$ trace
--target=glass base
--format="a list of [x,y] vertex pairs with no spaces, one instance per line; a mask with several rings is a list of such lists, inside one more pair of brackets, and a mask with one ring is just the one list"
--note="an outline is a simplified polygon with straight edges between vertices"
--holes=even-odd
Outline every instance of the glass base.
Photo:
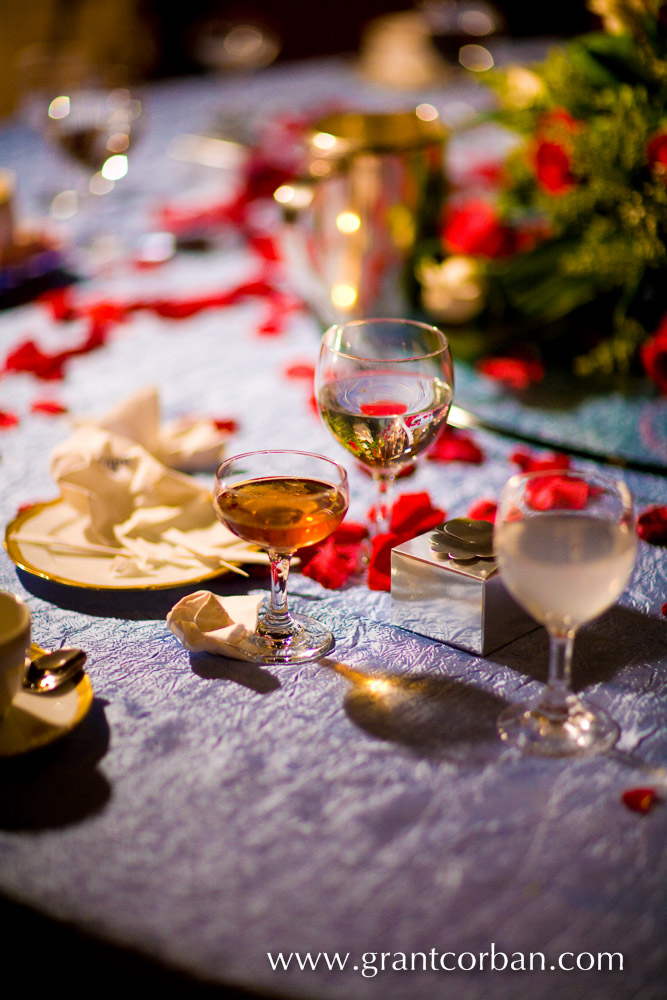
[[237,647],[247,659],[253,662],[269,664],[292,664],[317,659],[331,650],[334,644],[332,633],[322,624],[309,616],[290,614],[291,628],[287,634],[273,636],[261,630],[261,619],[259,631],[239,642]]
[[567,711],[558,712],[543,704],[529,705],[523,703],[512,706],[500,714],[497,723],[498,733],[504,742],[526,753],[547,757],[565,757],[591,755],[605,752],[614,745],[619,735],[619,727],[602,709],[592,709],[572,694],[567,700]]

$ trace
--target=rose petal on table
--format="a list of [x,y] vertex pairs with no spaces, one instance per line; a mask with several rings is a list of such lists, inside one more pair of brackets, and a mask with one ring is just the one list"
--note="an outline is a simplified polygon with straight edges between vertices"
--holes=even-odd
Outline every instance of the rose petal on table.
[[31,412],[54,416],[63,414],[68,412],[68,408],[63,404],[55,400],[44,399],[40,399],[34,401],[31,405]]
[[643,813],[647,813],[658,800],[657,789],[650,787],[636,787],[625,791],[622,796],[623,803],[630,809],[636,812]]
[[637,534],[642,540],[654,545],[667,545],[667,505],[657,505],[646,509],[640,514],[637,520]]
[[89,325],[88,332],[79,344],[59,352],[49,353],[43,350],[31,339],[23,341],[6,356],[2,371],[18,373],[30,373],[44,380],[58,380],[64,377],[66,363],[73,358],[97,349],[107,343],[109,323],[92,319]]
[[306,362],[294,362],[287,367],[284,373],[287,378],[292,379],[298,379],[313,380],[315,373],[315,367],[313,364]]
[[469,434],[455,430],[446,426],[426,454],[426,460],[444,462],[460,461],[472,464],[482,464],[485,455]]
[[44,304],[56,321],[66,321],[75,318],[78,314],[74,306],[72,296],[72,291],[70,287],[63,287],[49,290],[40,295],[37,301]]
[[444,520],[446,516],[445,511],[433,506],[430,496],[426,491],[417,493],[403,494],[397,498],[392,507],[390,522],[391,531],[396,534],[406,535],[412,537],[434,528]]
[[231,433],[238,431],[239,427],[238,421],[232,418],[214,418],[212,422],[216,430]]
[[368,529],[367,525],[357,522],[349,521],[343,521],[335,530],[331,537],[336,541],[336,543],[341,545],[359,543],[365,539],[368,535]]
[[401,535],[394,533],[376,535],[371,541],[371,553],[368,566],[367,583],[370,590],[379,591],[391,591],[391,549],[405,540]]
[[279,242],[271,236],[264,234],[254,234],[247,239],[247,245],[250,250],[258,255],[264,260],[268,262],[277,263],[281,261],[282,257]]
[[568,455],[557,453],[553,453],[544,456],[538,457],[523,449],[517,449],[510,456],[510,461],[518,465],[522,472],[545,471],[552,470],[556,471],[569,469],[571,465],[571,461]]
[[19,425],[19,418],[12,412],[0,410],[0,429],[9,429]]
[[468,517],[477,520],[485,520],[494,523],[497,512],[497,501],[489,499],[480,499],[472,504],[468,510]]
[[357,552],[358,546],[338,546],[331,536],[318,550],[302,569],[303,575],[315,580],[327,589],[338,589],[346,582],[357,566]]

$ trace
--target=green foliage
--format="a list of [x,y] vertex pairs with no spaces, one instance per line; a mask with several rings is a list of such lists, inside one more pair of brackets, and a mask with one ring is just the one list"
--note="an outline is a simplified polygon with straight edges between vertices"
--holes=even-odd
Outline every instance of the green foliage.
[[[583,305],[611,295],[615,304],[606,342],[575,362],[576,370],[628,368],[640,342],[654,331],[658,317],[642,311],[643,303],[654,299],[667,280],[667,170],[650,162],[649,145],[654,136],[667,133],[667,32],[658,16],[662,3],[635,4],[619,2],[610,5],[634,31],[590,33],[550,51],[543,62],[529,68],[539,84],[529,102],[517,101],[510,69],[495,71],[488,81],[500,103],[495,119],[523,137],[506,162],[512,182],[498,199],[502,216],[513,225],[529,219],[543,219],[550,237],[532,249],[489,267],[489,272],[501,284],[508,302],[524,316],[549,322],[575,313]],[[556,192],[541,186],[533,157],[541,140],[557,143],[568,155],[572,182]],[[558,117],[565,110],[569,118]]]

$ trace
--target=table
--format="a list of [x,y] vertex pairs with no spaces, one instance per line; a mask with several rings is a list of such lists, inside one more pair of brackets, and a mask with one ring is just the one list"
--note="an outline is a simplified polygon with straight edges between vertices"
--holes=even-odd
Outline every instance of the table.
[[[622,724],[618,753],[563,763],[515,756],[498,742],[493,724],[500,707],[536,691],[546,675],[546,636],[539,628],[482,659],[390,625],[390,596],[355,584],[335,592],[295,573],[289,590],[295,610],[311,609],[334,630],[337,648],[322,662],[270,670],[184,650],[164,621],[178,595],[169,590],[122,595],[57,586],[18,571],[4,552],[0,560],[0,586],[26,597],[32,613],[34,638],[42,645],[85,647],[95,697],[91,712],[66,738],[31,754],[0,762],[0,887],[13,953],[26,960],[37,984],[169,985],[189,996],[225,994],[319,998],[510,998],[530,989],[531,995],[654,1000],[664,995],[667,814],[663,803],[640,815],[620,802],[626,789],[657,782],[651,767],[667,763],[666,549],[641,543],[634,578],[617,606],[581,632],[575,648],[575,687],[592,693]],[[47,469],[50,450],[70,433],[69,418],[31,412],[35,399],[54,395],[74,415],[99,415],[135,389],[154,383],[168,417],[187,412],[239,419],[233,450],[293,446],[342,457],[311,409],[309,385],[284,374],[295,361],[315,362],[319,330],[311,315],[295,311],[279,336],[258,335],[265,303],[252,299],[176,322],[138,311],[116,327],[105,346],[70,362],[63,383],[41,384],[28,374],[0,378],[0,408],[17,413],[19,425],[0,432],[1,515],[5,525],[21,505],[55,496]],[[164,155],[174,134],[207,129],[215,116],[243,106],[270,112],[340,98],[380,108],[389,96],[360,81],[347,59],[279,66],[251,78],[196,78],[153,85],[148,92],[148,126],[114,220],[128,240],[146,228],[149,209],[196,184],[211,182],[207,172]],[[460,367],[456,402],[492,408],[508,425],[604,448],[614,424],[640,455],[646,445],[627,426],[650,428],[658,457],[667,459],[665,403],[648,394],[578,399],[569,410],[523,410]],[[79,296],[207,294],[255,274],[256,261],[233,239],[204,254],[181,254],[154,270],[122,271],[76,288]],[[464,514],[475,499],[495,496],[514,469],[512,438],[479,430],[483,464],[424,462],[400,492],[423,490],[452,516]],[[0,161],[18,171],[20,206],[34,212],[57,160],[20,122],[9,122],[0,134]],[[56,329],[43,307],[32,303],[0,314],[1,354],[30,333],[52,347],[80,328]],[[623,473],[641,509],[667,502],[666,478],[630,470]],[[351,467],[351,518],[362,519],[374,496],[370,480]],[[222,595],[244,592],[247,582],[225,575],[209,587]],[[43,961],[21,943],[29,931],[47,933]],[[480,100],[472,85],[455,81],[447,93],[453,99]]]

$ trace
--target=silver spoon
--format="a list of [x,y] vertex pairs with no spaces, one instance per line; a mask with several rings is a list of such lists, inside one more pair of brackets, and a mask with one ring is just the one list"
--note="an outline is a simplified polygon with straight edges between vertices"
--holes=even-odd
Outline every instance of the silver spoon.
[[48,694],[64,684],[82,672],[86,659],[86,654],[83,650],[75,648],[65,648],[41,654],[31,660],[26,669],[23,680],[23,687],[33,693]]

